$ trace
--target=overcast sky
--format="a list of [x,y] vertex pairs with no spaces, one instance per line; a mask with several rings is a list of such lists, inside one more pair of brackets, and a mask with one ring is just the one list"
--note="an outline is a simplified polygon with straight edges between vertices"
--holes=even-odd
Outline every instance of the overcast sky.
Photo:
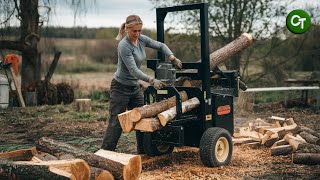
[[[50,18],[49,25],[56,26],[73,27],[74,25],[78,26],[97,27],[119,27],[121,23],[123,23],[128,15],[133,14],[139,15],[144,23],[144,27],[151,29],[156,29],[156,11],[153,4],[148,0],[96,0],[96,4],[91,4],[87,5],[87,13],[76,17],[76,24],[74,24],[74,16],[73,18],[74,11],[67,5],[62,1],[57,0],[56,8],[54,8],[54,12]],[[288,7],[288,13],[294,9],[304,9],[307,2],[311,7],[320,4],[320,0],[297,0]],[[85,2],[93,2],[91,0]]]
[[[99,27],[119,27],[121,23],[125,22],[126,17],[131,14],[136,14],[140,16],[144,23],[144,27],[149,28],[156,29],[156,12],[153,8],[153,4],[148,0],[96,0],[96,4],[89,6],[88,11],[85,15],[78,16],[76,20],[76,26]],[[50,23],[51,25],[58,26],[72,27],[74,24],[73,10],[68,7],[64,4],[56,4],[55,14],[51,16]]]

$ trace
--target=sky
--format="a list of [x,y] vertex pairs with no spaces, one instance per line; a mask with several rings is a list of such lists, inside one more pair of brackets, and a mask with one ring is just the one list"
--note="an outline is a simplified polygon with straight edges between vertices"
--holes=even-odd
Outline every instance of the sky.
[[[125,22],[125,20],[128,15],[135,14],[140,16],[144,24],[144,27],[152,29],[156,29],[156,11],[153,7],[153,4],[148,0],[96,0],[96,5],[90,4],[87,9],[87,13],[81,15],[76,18],[76,26],[99,27],[119,27],[121,23]],[[50,25],[57,26],[71,27],[74,26],[74,16],[73,18],[74,11],[64,3],[57,3],[53,14],[50,18]]]
[[[125,22],[125,20],[128,15],[135,14],[140,16],[144,24],[144,28],[152,29],[156,29],[156,11],[153,3],[148,0],[95,0],[97,4],[92,4],[93,0],[87,1],[87,12],[80,15],[76,17],[76,22],[74,22],[74,10],[70,8],[70,6],[64,3],[66,1],[62,1],[56,0],[57,3],[51,14],[49,24],[51,26],[56,26],[71,27],[76,26],[97,27],[95,28],[104,27],[119,27],[121,23]],[[288,11],[299,8],[300,9],[304,9],[306,3],[312,6],[320,5],[320,0],[298,0],[293,2],[288,9]],[[40,7],[40,13],[45,12],[45,8],[41,11]]]

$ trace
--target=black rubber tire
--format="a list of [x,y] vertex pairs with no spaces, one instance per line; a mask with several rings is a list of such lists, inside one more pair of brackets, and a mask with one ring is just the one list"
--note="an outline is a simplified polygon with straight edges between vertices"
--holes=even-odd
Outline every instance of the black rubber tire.
[[158,156],[166,154],[171,154],[174,148],[174,146],[172,145],[157,145],[153,143],[152,142],[152,133],[144,133],[143,144],[144,150],[147,155],[152,157],[154,156]]
[[231,160],[232,155],[233,147],[232,139],[230,133],[226,130],[222,128],[214,127],[207,129],[204,133],[201,138],[199,148],[200,146],[200,158],[202,162],[205,166],[211,167],[215,167],[227,165]]

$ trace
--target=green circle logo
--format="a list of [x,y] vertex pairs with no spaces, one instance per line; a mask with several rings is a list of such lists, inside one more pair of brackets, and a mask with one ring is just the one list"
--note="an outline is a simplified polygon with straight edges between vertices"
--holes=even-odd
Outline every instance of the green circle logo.
[[286,23],[287,27],[292,33],[299,34],[305,33],[310,27],[311,25],[311,19],[308,13],[303,10],[297,9],[298,10],[294,10],[289,13],[286,19]]

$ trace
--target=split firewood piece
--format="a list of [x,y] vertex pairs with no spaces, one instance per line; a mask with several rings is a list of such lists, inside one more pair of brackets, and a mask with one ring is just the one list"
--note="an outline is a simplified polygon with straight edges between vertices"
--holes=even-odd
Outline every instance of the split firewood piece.
[[253,142],[249,143],[241,144],[241,147],[247,147],[251,149],[256,149],[260,147],[261,147],[261,146],[260,142]]
[[266,128],[262,130],[267,131],[271,131],[275,133],[282,130],[285,130],[289,132],[295,130],[297,128],[297,124],[295,122],[294,124],[282,127],[272,128]]
[[268,118],[278,126],[276,127],[283,127],[281,126],[285,123],[283,122],[286,122],[286,119],[281,117],[276,116],[272,116]]
[[253,138],[248,137],[250,138],[232,138],[233,144],[235,145],[240,144],[244,144],[256,142],[260,142]]
[[271,155],[272,156],[287,155],[292,153],[293,151],[293,147],[290,145],[283,145],[279,146],[273,147],[270,149]]
[[14,161],[27,161],[31,160],[34,155],[37,154],[36,148],[35,147],[31,147],[33,148],[21,149],[8,152],[0,153],[0,158],[3,158]]
[[98,180],[114,180],[114,177],[113,176],[109,171],[101,169],[102,168],[91,167],[91,179]]
[[141,175],[142,167],[141,160],[141,156],[137,155],[127,154],[114,152],[101,149],[94,153],[94,154],[104,158],[107,159],[112,160],[116,162],[121,163],[123,167],[123,179],[130,179],[128,180],[135,179],[139,179],[140,173]]
[[79,112],[86,112],[91,111],[91,99],[75,99],[75,101],[73,105],[74,111]]
[[133,128],[136,130],[138,130],[148,132],[153,132],[162,128],[162,127],[158,118],[144,118],[142,119],[136,123],[135,127]]
[[238,133],[234,133],[233,136],[237,138],[244,137],[249,137],[257,141],[258,142],[262,141],[261,140],[262,135],[259,133],[255,131],[249,131],[249,128],[247,127],[241,127],[240,129],[239,127],[239,131]]
[[[176,106],[176,96],[174,96],[169,98],[152,104],[143,106],[141,107],[135,108],[131,111],[129,115],[129,119],[134,122],[136,122],[143,118],[153,117],[162,112],[174,106]],[[179,92],[181,99],[182,102],[186,101],[188,98],[187,93],[184,91],[180,91],[182,92]]]
[[293,148],[295,152],[298,148],[300,144],[306,143],[306,141],[304,141],[299,138],[293,136],[289,134],[288,134],[284,136],[284,140],[287,142],[293,147]]
[[266,147],[271,147],[275,142],[279,140],[279,137],[278,133],[275,133],[273,134],[268,138],[264,144]]
[[124,112],[120,114],[118,114],[118,118],[123,131],[123,132],[128,133],[129,133],[134,130],[134,123],[130,120],[129,115],[131,111],[128,111]]
[[[165,111],[158,114],[157,117],[158,117],[160,121],[162,126],[164,126],[168,123],[167,122],[175,118],[177,114],[176,107],[176,106],[173,107]],[[200,105],[200,102],[198,98],[196,97],[193,98],[183,102],[181,106],[181,110],[183,114],[184,113],[192,110]]]
[[252,36],[246,33],[243,33],[242,35],[233,41],[229,43],[223,47],[219,49],[211,54],[210,55],[210,70],[214,70],[215,67],[223,62],[227,60],[231,57],[237,54],[241,51],[246,48],[250,45],[252,44],[253,40]]
[[0,169],[9,175],[12,173],[16,175],[22,179],[57,179],[90,179],[90,168],[88,164],[84,160],[80,159],[67,160],[45,161],[38,162],[30,161],[11,161],[0,158]]
[[277,141],[271,146],[273,147],[285,145],[289,145],[290,144],[283,139],[282,139]]
[[304,131],[300,133],[300,135],[304,140],[305,138],[306,142],[317,145],[320,145],[320,138],[317,137],[312,135],[313,134],[311,134],[307,132]]
[[275,133],[271,131],[267,131],[261,138],[261,144],[265,144],[265,143],[271,136],[271,135],[275,134]]
[[320,153],[293,153],[292,156],[292,162],[296,164],[306,164],[311,165],[320,164]]
[[68,144],[51,139],[46,137],[41,137],[37,142],[36,146],[37,150],[49,153],[57,157],[60,154],[68,154],[72,155],[77,158],[83,159],[91,166],[100,168],[110,171],[115,178],[116,179],[138,179],[141,173],[141,157],[138,155],[133,155],[118,153],[110,151],[105,151],[107,155],[107,152],[113,155],[107,158],[101,156],[101,154],[98,155],[93,153],[87,152],[75,147]]

